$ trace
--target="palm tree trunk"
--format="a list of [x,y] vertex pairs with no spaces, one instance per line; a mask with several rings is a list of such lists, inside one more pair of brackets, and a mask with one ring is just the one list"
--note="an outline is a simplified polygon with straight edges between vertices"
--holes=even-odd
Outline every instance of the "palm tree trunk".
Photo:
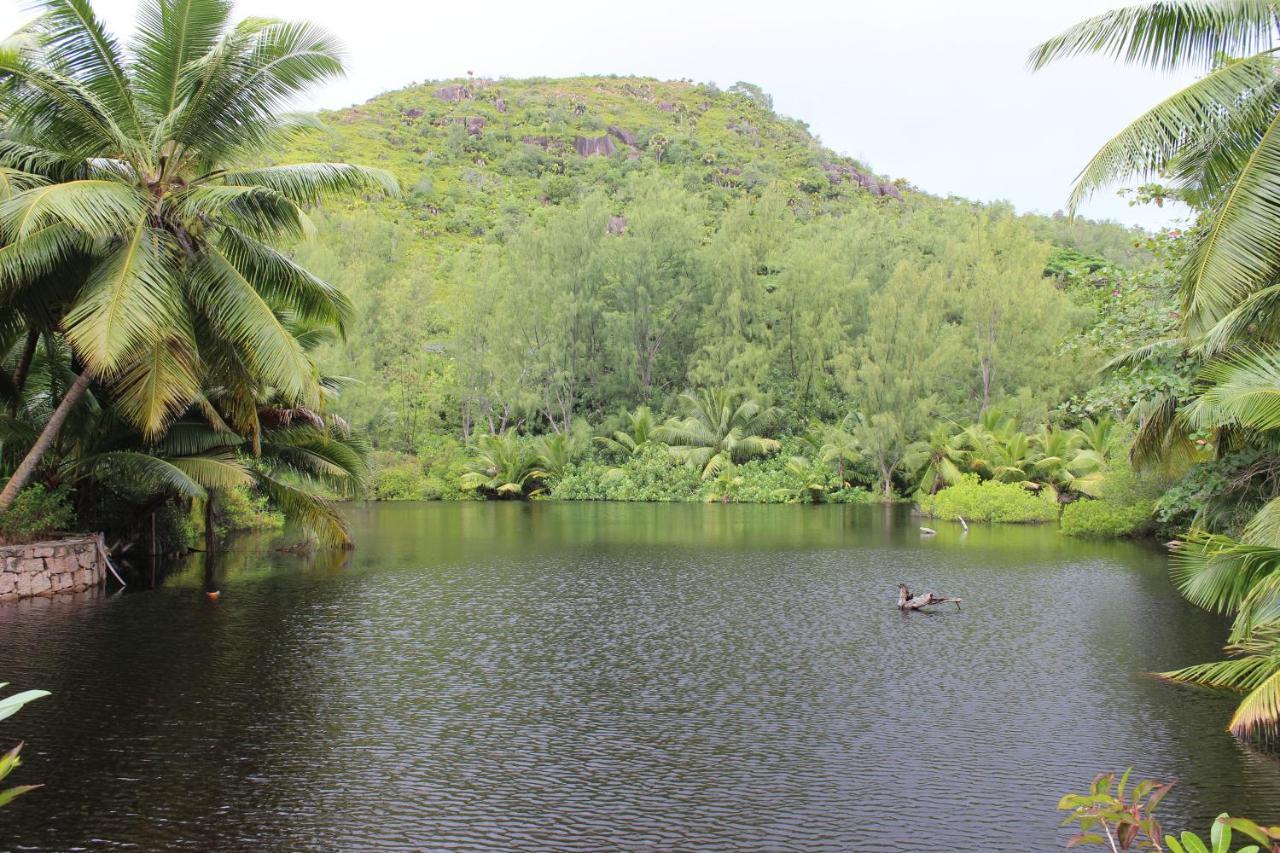
[[32,477],[41,459],[57,438],[71,411],[85,394],[91,381],[90,371],[86,368],[77,378],[52,415],[38,438],[26,455],[0,494],[0,512],[7,511],[16,498],[19,491],[26,486]]
[[12,378],[16,394],[12,409],[15,415],[21,404],[21,396],[40,336],[40,331],[33,327],[28,333],[26,341]]
[[208,489],[205,502],[205,544],[206,562],[212,558],[207,555],[212,554],[216,547],[215,508],[214,510],[215,493],[214,489]]

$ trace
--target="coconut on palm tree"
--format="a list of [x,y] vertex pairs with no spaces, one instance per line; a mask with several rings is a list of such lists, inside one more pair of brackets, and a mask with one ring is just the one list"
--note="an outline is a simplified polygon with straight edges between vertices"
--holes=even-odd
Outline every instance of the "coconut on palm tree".
[[106,31],[86,0],[46,0],[39,18],[0,48],[0,100],[5,122],[0,147],[0,168],[11,190],[0,202],[0,299],[7,305],[29,297],[55,272],[66,281],[47,308],[51,331],[66,338],[75,356],[75,377],[0,495],[0,511],[11,504],[92,384],[102,385],[122,416],[153,440],[200,398],[203,384],[221,384],[224,370],[258,388],[268,388],[285,406],[319,408],[322,392],[318,371],[287,325],[288,319],[342,329],[351,309],[343,294],[292,261],[275,246],[313,232],[306,208],[333,194],[395,192],[395,180],[385,172],[343,164],[257,165],[265,149],[307,124],[281,113],[295,95],[342,72],[339,47],[329,34],[309,24],[252,18],[233,25],[229,0],[144,0],[136,33],[126,49]]

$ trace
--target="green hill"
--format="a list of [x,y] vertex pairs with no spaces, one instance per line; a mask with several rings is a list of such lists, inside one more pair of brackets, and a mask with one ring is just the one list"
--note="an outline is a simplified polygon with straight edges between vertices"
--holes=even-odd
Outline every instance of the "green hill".
[[1029,424],[1080,390],[1092,353],[1061,343],[1093,322],[1097,308],[1063,296],[1058,280],[1041,274],[1055,246],[1123,265],[1146,263],[1133,232],[1112,224],[1013,214],[1008,207],[934,197],[823,146],[802,122],[775,114],[768,96],[748,83],[728,88],[630,77],[584,77],[567,79],[437,81],[381,95],[365,104],[320,115],[323,130],[304,136],[281,154],[281,161],[341,160],[388,168],[403,182],[403,197],[318,213],[319,239],[296,249],[303,261],[350,293],[359,315],[344,344],[331,347],[325,366],[358,381],[346,390],[339,410],[370,431],[381,450],[429,455],[444,435],[460,436],[512,426],[531,433],[565,430],[582,421],[596,427],[637,403],[670,412],[675,394],[695,386],[741,386],[784,408],[786,425],[837,418],[851,410],[893,412],[907,439],[918,437],[924,417],[973,417],[983,404],[999,402]]

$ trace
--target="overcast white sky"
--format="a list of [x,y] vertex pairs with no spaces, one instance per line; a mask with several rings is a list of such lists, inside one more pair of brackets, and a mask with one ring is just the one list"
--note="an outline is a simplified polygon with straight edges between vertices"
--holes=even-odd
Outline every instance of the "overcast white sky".
[[[559,0],[493,0],[437,3],[395,0],[238,0],[238,13],[315,20],[340,35],[348,51],[348,78],[316,93],[310,106],[341,107],[414,82],[474,73],[479,76],[564,76],[588,73],[613,73],[712,81],[723,87],[745,79],[772,93],[777,111],[806,121],[824,143],[894,177],[904,177],[931,193],[1012,201],[1020,211],[1060,210],[1074,176],[1098,146],[1139,112],[1192,79],[1126,69],[1098,59],[1074,60],[1032,76],[1024,67],[1027,49],[1077,20],[1131,0],[923,0],[829,2],[734,0],[648,0],[624,3]],[[1156,227],[1172,217],[1154,208],[1133,208],[1107,191],[1082,211],[1087,215]],[[129,32],[137,0],[95,0],[94,6],[119,36]],[[32,15],[28,2],[0,0],[0,32],[9,33]]]

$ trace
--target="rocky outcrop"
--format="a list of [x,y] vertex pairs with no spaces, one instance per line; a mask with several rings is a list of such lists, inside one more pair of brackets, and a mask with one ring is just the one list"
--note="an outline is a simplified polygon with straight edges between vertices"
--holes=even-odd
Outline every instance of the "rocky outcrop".
[[35,596],[46,596],[66,592],[79,592],[100,585],[105,580],[106,568],[97,536],[86,536],[29,544],[0,546],[0,602]]
[[583,157],[596,156],[609,156],[615,153],[617,149],[612,139],[608,134],[600,137],[590,137],[576,136],[574,142],[574,148],[578,155]]
[[464,126],[468,134],[474,136],[480,136],[487,123],[483,117],[475,116],[447,116],[436,120],[435,124],[441,127],[445,127],[452,124],[460,124]]
[[857,184],[873,195],[891,197],[897,199],[902,199],[901,192],[895,184],[881,181],[873,175],[864,173],[853,166],[845,164],[825,163],[822,168],[828,179],[833,185],[847,182]]
[[497,97],[494,101],[494,105],[496,110],[501,113],[505,113],[509,110],[507,104],[503,98]]
[[436,97],[444,101],[454,103],[472,99],[474,95],[470,87],[463,85],[449,85],[439,88],[436,92]]
[[613,136],[623,143],[629,146],[636,147],[638,141],[636,135],[632,132],[617,126],[611,125],[607,127],[607,133]]
[[611,235],[621,235],[625,234],[629,222],[625,216],[617,215],[619,216],[610,216],[607,223],[607,233]]

